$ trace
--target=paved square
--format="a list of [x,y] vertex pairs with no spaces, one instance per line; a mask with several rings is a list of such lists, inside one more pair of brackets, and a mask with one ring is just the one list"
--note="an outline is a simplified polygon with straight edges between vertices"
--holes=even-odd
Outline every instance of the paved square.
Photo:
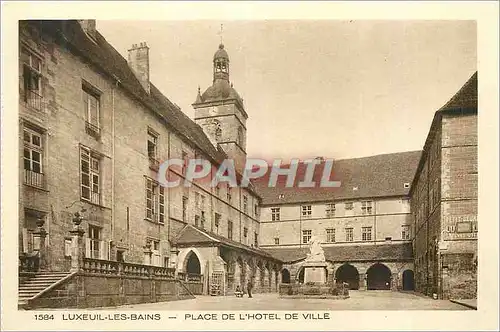
[[386,291],[350,291],[350,299],[340,300],[316,299],[287,299],[279,298],[278,294],[254,294],[254,298],[237,298],[234,296],[218,297],[206,296],[199,296],[195,299],[166,302],[129,305],[117,307],[117,309],[124,310],[217,310],[330,310],[470,310],[464,306],[453,303],[447,300],[436,300],[411,293],[407,293]]

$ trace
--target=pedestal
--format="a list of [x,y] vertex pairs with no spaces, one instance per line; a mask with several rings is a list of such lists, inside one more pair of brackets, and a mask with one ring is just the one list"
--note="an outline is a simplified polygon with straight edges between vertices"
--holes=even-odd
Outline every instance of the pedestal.
[[304,265],[304,283],[308,283],[311,282],[319,284],[326,284],[327,280],[326,276],[326,272],[327,264],[324,262],[309,262]]

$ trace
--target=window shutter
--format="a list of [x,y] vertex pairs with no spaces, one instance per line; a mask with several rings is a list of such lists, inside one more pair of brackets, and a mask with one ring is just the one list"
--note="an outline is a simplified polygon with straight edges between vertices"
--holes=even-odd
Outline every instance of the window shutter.
[[28,253],[28,247],[29,249],[28,240],[28,232],[27,228],[23,228],[22,231],[22,242],[23,246],[22,250],[24,253]]
[[108,258],[108,251],[109,243],[103,240],[100,240],[99,243],[100,250],[99,255],[100,256],[99,258],[103,260],[107,260]]
[[85,238],[85,257],[87,258],[91,258],[91,250],[90,250],[91,248],[90,243],[91,239],[89,238]]

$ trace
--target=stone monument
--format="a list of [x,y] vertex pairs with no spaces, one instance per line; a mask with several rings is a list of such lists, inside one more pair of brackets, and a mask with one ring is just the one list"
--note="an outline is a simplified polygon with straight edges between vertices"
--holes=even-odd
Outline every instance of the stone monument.
[[307,256],[303,265],[304,269],[304,283],[326,284],[327,281],[326,272],[327,265],[325,257],[323,248],[321,246],[321,242],[318,238],[314,237],[309,241],[310,247],[310,252]]

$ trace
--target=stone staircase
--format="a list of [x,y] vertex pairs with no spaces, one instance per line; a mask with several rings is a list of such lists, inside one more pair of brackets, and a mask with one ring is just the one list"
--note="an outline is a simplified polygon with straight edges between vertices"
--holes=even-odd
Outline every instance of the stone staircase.
[[35,297],[63,279],[69,276],[71,274],[68,272],[37,272],[34,276],[24,281],[19,284],[18,293],[18,307],[22,308],[28,304],[28,301]]

